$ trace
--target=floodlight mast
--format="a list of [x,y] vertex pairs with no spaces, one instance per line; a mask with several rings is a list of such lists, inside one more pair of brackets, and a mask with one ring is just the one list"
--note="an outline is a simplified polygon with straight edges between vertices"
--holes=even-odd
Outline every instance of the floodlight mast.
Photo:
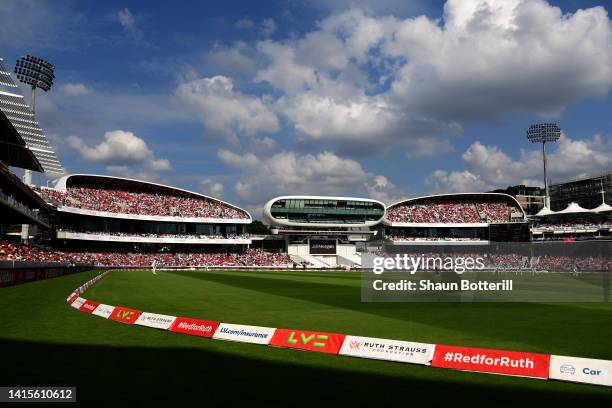
[[[35,114],[36,89],[39,88],[46,92],[52,87],[55,76],[54,73],[54,66],[48,62],[40,58],[31,55],[27,55],[17,59],[14,71],[19,81],[23,83],[31,86],[31,105],[32,113]],[[24,170],[24,183],[30,186],[32,185],[32,171],[28,169]],[[23,240],[27,242],[29,238],[29,225],[25,223],[22,227],[22,231],[21,235]]]
[[[52,87],[55,76],[54,73],[54,66],[48,62],[40,58],[31,55],[27,55],[17,59],[14,71],[19,81],[23,83],[31,86],[31,105],[32,113],[35,114],[35,109],[36,89],[39,88],[46,92]],[[32,182],[32,174],[31,170],[25,170],[24,177],[24,182],[30,186]]]
[[527,131],[527,139],[533,143],[542,143],[543,164],[544,170],[545,203],[544,204],[545,208],[550,208],[550,202],[549,187],[547,171],[547,155],[546,142],[555,142],[561,137],[561,130],[558,125],[551,123],[539,124],[531,125]]

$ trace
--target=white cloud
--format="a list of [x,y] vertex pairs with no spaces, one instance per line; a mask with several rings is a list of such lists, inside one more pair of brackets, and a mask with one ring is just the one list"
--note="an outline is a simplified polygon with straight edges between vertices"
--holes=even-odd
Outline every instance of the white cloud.
[[260,35],[264,37],[268,37],[276,31],[277,27],[276,22],[271,18],[266,18],[257,23],[249,18],[245,17],[238,20],[235,24],[235,28],[242,30],[252,30],[256,29]]
[[64,94],[68,96],[81,96],[90,93],[90,89],[81,83],[68,83],[64,84],[60,87],[60,91]]
[[245,17],[238,20],[235,24],[236,28],[241,29],[250,29],[254,27],[255,25],[255,23],[250,19]]
[[200,181],[200,191],[204,194],[211,197],[221,199],[224,194],[224,185],[221,183],[209,178]]
[[143,175],[148,179],[154,178],[154,173],[171,170],[172,168],[170,161],[164,158],[156,158],[154,153],[147,145],[145,141],[131,132],[120,130],[106,132],[104,135],[104,140],[92,147],[87,145],[80,137],[74,136],[69,136],[66,141],[70,147],[79,153],[82,158],[90,162],[104,164],[110,173],[130,176],[131,173]]
[[[477,140],[463,153],[462,158],[466,169],[462,171],[450,171],[438,170],[426,178],[426,182],[437,192],[459,192],[491,190],[517,184],[536,185],[542,185],[542,157],[540,149],[528,150],[522,150],[518,159],[514,159],[497,147],[484,145]],[[600,135],[595,136],[589,140],[573,140],[563,134],[557,144],[550,151],[548,157],[548,166],[549,176],[552,180],[561,181],[567,178],[595,174],[609,170],[612,166],[612,141]]]
[[387,52],[407,61],[399,70],[392,85],[392,95],[398,103],[422,113],[456,120],[479,119],[506,114],[510,112],[534,113],[544,116],[556,116],[570,104],[580,99],[606,96],[612,81],[612,31],[606,11],[601,7],[579,10],[572,14],[563,14],[560,9],[542,0],[480,0],[471,2],[450,0],[445,4],[443,24],[423,17],[399,22],[393,40],[383,45]]
[[431,186],[433,192],[438,193],[469,192],[481,192],[489,189],[490,187],[486,182],[482,180],[480,176],[472,173],[466,170],[461,172],[457,171],[448,172],[443,170],[437,170],[431,175],[427,177],[425,181],[427,185]]
[[293,152],[281,152],[267,158],[260,158],[250,153],[242,155],[223,150],[219,150],[218,156],[223,162],[241,171],[241,179],[234,184],[235,192],[239,199],[250,208],[254,206],[262,206],[264,202],[275,196],[289,194],[336,195],[346,195],[359,194],[387,200],[396,195],[398,188],[383,176],[378,175],[365,171],[359,163],[350,159],[343,159],[329,152],[323,152],[316,155],[309,154],[299,155]]
[[220,149],[217,153],[218,158],[226,164],[236,168],[251,168],[257,166],[260,162],[259,158],[253,153],[240,154],[224,149]]
[[266,81],[282,91],[289,94],[297,94],[315,85],[317,81],[316,75],[314,69],[310,67],[302,65],[296,62],[296,50],[290,46],[268,40],[258,43],[257,48],[261,53],[270,59],[270,64],[256,74],[254,81],[259,82]]
[[260,139],[256,138],[252,138],[249,143],[248,148],[257,154],[266,155],[272,154],[280,152],[281,147],[277,141],[269,137],[264,137]]
[[221,45],[217,45],[210,51],[204,54],[204,60],[215,69],[225,72],[232,72],[242,74],[252,73],[255,68],[254,61],[244,53],[248,51],[247,44],[239,42],[230,47],[225,47]]
[[175,90],[175,95],[178,100],[186,104],[199,114],[209,135],[213,138],[228,137],[235,138],[239,135],[253,135],[257,133],[275,133],[279,128],[279,123],[276,115],[266,101],[260,98],[243,94],[235,90],[232,79],[222,76],[215,76],[210,78],[197,78],[181,83]]
[[142,31],[137,27],[136,22],[133,15],[128,8],[118,11],[117,18],[120,24],[124,29],[126,33],[131,39],[135,41],[139,41],[143,39],[144,35]]
[[543,0],[477,0],[473,1],[449,0],[445,5],[443,19],[433,19],[423,16],[403,19],[375,16],[356,8],[333,14],[321,21],[317,29],[300,37],[277,41],[260,41],[255,48],[269,61],[254,74],[255,82],[267,82],[279,91],[280,96],[274,105],[275,110],[286,118],[300,139],[315,146],[328,143],[338,151],[359,154],[376,154],[375,145],[386,147],[403,146],[410,157],[446,153],[452,150],[449,137],[461,132],[462,124],[471,121],[487,121],[497,117],[516,114],[547,117],[559,115],[568,105],[580,100],[606,96],[612,83],[612,29],[605,9],[599,6],[566,14]]
[[263,20],[262,20],[260,24],[260,30],[263,36],[267,37],[271,35],[276,31],[277,27],[275,21],[271,18],[267,18]]

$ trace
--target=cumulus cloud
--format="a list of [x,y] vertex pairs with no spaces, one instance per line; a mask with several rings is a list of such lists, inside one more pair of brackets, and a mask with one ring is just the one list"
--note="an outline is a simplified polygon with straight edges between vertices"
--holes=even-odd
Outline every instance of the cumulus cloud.
[[483,180],[480,175],[476,175],[467,170],[463,171],[456,171],[448,172],[444,170],[438,170],[426,178],[426,184],[430,186],[435,193],[469,192],[481,192],[491,189],[490,185]]
[[175,98],[184,103],[199,114],[210,137],[217,140],[223,137],[229,137],[234,140],[241,135],[253,135],[259,133],[275,133],[279,128],[279,121],[269,104],[262,98],[246,95],[234,89],[233,81],[229,78],[224,76],[216,76],[208,78],[197,78],[182,83],[175,89]]
[[252,80],[264,82],[275,88],[278,94],[271,107],[295,132],[300,142],[312,146],[322,146],[343,154],[373,154],[394,146],[403,148],[411,158],[451,152],[451,136],[461,133],[463,124],[516,114],[547,117],[558,116],[568,105],[583,99],[605,97],[612,83],[612,27],[604,7],[593,7],[566,14],[543,0],[447,0],[441,20],[423,16],[404,18],[373,15],[358,8],[333,13],[318,24],[317,29],[298,37],[258,42],[255,47],[263,59]]
[[142,31],[137,27],[136,22],[133,15],[128,8],[126,8],[117,12],[117,18],[120,24],[123,28],[128,36],[135,41],[139,41],[143,39],[144,35]]
[[64,84],[60,87],[60,91],[64,94],[68,96],[78,96],[85,95],[90,93],[90,89],[81,83],[68,83]]
[[580,99],[606,96],[612,80],[612,32],[608,15],[603,7],[584,9],[564,15],[561,10],[542,0],[478,0],[474,1],[448,0],[444,8],[444,17],[441,23],[422,17],[398,22],[393,40],[383,45],[387,52],[407,61],[398,71],[392,85],[392,97],[408,108],[441,118],[466,119],[478,119],[505,114],[510,111],[533,112],[543,116],[556,116],[570,104]]
[[240,74],[248,74],[254,72],[255,68],[255,63],[247,54],[249,50],[246,44],[242,42],[239,42],[230,47],[226,47],[218,44],[210,51],[204,54],[204,61],[213,68],[224,72],[228,72]]
[[[476,140],[461,156],[466,169],[462,171],[450,171],[438,170],[426,178],[426,183],[430,185],[435,192],[461,192],[490,190],[516,184],[537,185],[543,185],[542,176],[542,161],[541,150],[521,150],[519,158],[515,159],[495,146],[487,146]],[[612,165],[612,141],[608,138],[598,135],[586,140],[574,140],[563,134],[548,156],[548,163],[549,177],[558,181],[571,177],[591,175],[609,170]]]
[[267,18],[263,20],[262,20],[260,24],[260,30],[262,34],[262,35],[267,36],[266,37],[271,35],[275,32],[277,27],[275,21],[271,18]]
[[94,146],[89,146],[84,142],[82,138],[75,136],[69,136],[67,139],[68,146],[78,152],[81,157],[89,162],[103,164],[110,173],[115,174],[127,175],[133,177],[133,174],[138,174],[143,178],[149,179],[153,178],[155,173],[171,170],[172,168],[170,161],[164,158],[156,158],[154,153],[147,145],[145,141],[131,132],[120,130],[106,132],[102,141]]
[[221,199],[224,194],[224,185],[221,183],[209,178],[200,181],[200,191],[204,194],[211,197]]
[[271,35],[276,31],[277,27],[276,22],[271,18],[266,18],[257,23],[250,18],[244,17],[235,22],[235,26],[237,29],[244,30],[254,30],[256,29],[258,33],[264,37],[267,37]]
[[238,198],[250,208],[259,207],[273,196],[292,194],[333,195],[344,195],[359,194],[387,201],[392,199],[400,191],[396,186],[383,176],[366,171],[359,163],[353,160],[341,158],[329,152],[323,152],[315,155],[311,154],[299,155],[293,152],[284,151],[267,158],[261,158],[251,153],[239,154],[220,149],[218,156],[224,163],[241,171],[240,180],[235,183],[234,190]]
[[242,169],[251,168],[257,166],[260,162],[259,158],[255,154],[251,153],[241,154],[233,152],[229,150],[224,149],[220,149],[217,154],[218,158],[225,163],[233,167]]

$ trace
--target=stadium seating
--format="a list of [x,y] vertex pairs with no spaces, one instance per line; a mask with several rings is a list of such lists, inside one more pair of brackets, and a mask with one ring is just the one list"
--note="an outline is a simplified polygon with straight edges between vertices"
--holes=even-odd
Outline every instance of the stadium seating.
[[79,231],[67,229],[58,229],[58,232],[66,232],[82,234],[87,234],[102,235],[122,237],[155,238],[188,239],[245,239],[250,236],[247,234],[228,234],[224,235],[220,234],[173,234],[151,233],[132,233],[120,232],[98,231]]
[[36,262],[55,262],[75,264],[87,264],[103,266],[149,267],[155,259],[160,267],[193,267],[216,266],[292,266],[293,262],[288,256],[263,250],[247,249],[239,254],[213,253],[155,253],[133,252],[80,252],[45,250],[40,248],[14,244],[7,242],[0,242],[0,261],[6,260]]
[[420,241],[443,242],[457,242],[457,241],[461,242],[482,241],[482,239],[478,238],[453,237],[413,237],[401,236],[387,235],[386,238],[393,241],[399,242],[404,241],[409,242]]
[[492,222],[508,222],[510,218],[511,207],[505,202],[487,202],[483,203],[467,202],[458,202],[454,203],[408,204],[395,206],[390,208],[387,213],[387,219],[392,222],[413,223],[469,223]]
[[71,187],[65,192],[53,189],[38,188],[34,189],[44,198],[57,205],[89,210],[128,214],[158,216],[172,216],[202,218],[235,219],[247,219],[248,215],[245,212],[216,201],[197,198],[121,190],[81,187]]
[[[232,267],[274,267],[293,266],[294,262],[287,255],[256,249],[247,249],[239,254],[213,253],[155,253],[133,252],[78,252],[47,250],[40,248],[6,242],[0,242],[0,261],[56,262],[74,264],[88,264],[100,266],[127,267],[149,267],[155,259],[159,267],[217,267],[221,266]],[[484,259],[486,269],[529,269],[565,272],[603,270],[612,270],[612,258],[600,256],[583,257],[569,256],[527,256],[520,254],[508,253],[510,254],[488,254]],[[431,258],[446,257],[481,258],[483,253],[414,253],[407,256]],[[379,250],[375,255],[389,257],[394,256]]]

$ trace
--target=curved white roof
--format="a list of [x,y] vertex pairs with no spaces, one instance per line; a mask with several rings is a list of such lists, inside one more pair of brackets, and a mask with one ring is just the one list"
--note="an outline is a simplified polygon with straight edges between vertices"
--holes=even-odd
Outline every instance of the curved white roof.
[[612,206],[611,206],[604,202],[597,207],[591,210],[591,211],[599,213],[612,211]]
[[[513,203],[516,209],[520,211],[524,220],[526,220],[527,215],[515,197],[504,193],[453,193],[437,194],[417,197],[401,200],[392,204],[387,207],[387,212],[394,207],[400,205],[404,205],[412,202],[430,199],[435,199],[447,197],[472,197],[476,196],[493,197],[498,196]],[[421,227],[425,226],[446,227],[460,227],[483,226],[490,225],[487,223],[437,223],[433,224],[423,223],[406,223],[392,222],[387,219],[385,214],[383,221],[384,224],[392,226],[408,226]]]
[[[252,223],[252,218],[249,212],[233,204],[199,193],[179,188],[153,182],[114,176],[87,174],[77,173],[63,176],[56,180],[55,185],[55,189],[62,191],[67,191],[68,180],[73,177],[80,177],[96,179],[97,178],[101,179],[116,180],[138,183],[189,194],[208,200],[217,202],[245,213],[247,216],[247,223]],[[127,214],[122,218],[144,219],[161,220],[166,218],[170,221],[177,221],[177,217],[154,216],[150,216]],[[106,217],[113,216],[121,213],[111,213],[98,211],[84,210],[80,210],[89,213],[105,213],[99,215]],[[197,219],[200,223],[208,219]],[[228,222],[229,219],[224,219],[220,222]],[[244,222],[244,220],[230,220],[233,221]],[[190,222],[196,219],[185,219]],[[220,219],[214,219],[215,223]]]
[[585,213],[589,213],[593,212],[593,210],[589,210],[582,207],[578,204],[574,202],[571,202],[566,208],[562,210],[557,212],[556,214],[570,214]]
[[[353,197],[319,196],[310,196],[306,195],[302,196],[298,195],[292,195],[290,196],[281,196],[273,198],[264,205],[263,212],[263,216],[265,221],[274,226],[290,227],[327,228],[349,228],[370,227],[376,225],[383,219],[386,214],[385,204],[377,200],[365,198]],[[271,213],[271,208],[274,202],[284,199],[318,200],[356,201],[359,201],[375,203],[379,204],[383,209],[383,214],[381,218],[377,220],[351,224],[347,223],[305,223],[295,222],[283,219],[274,218]]]
[[547,207],[543,207],[539,212],[534,215],[539,217],[542,216],[547,216],[557,214],[557,212],[551,210]]

